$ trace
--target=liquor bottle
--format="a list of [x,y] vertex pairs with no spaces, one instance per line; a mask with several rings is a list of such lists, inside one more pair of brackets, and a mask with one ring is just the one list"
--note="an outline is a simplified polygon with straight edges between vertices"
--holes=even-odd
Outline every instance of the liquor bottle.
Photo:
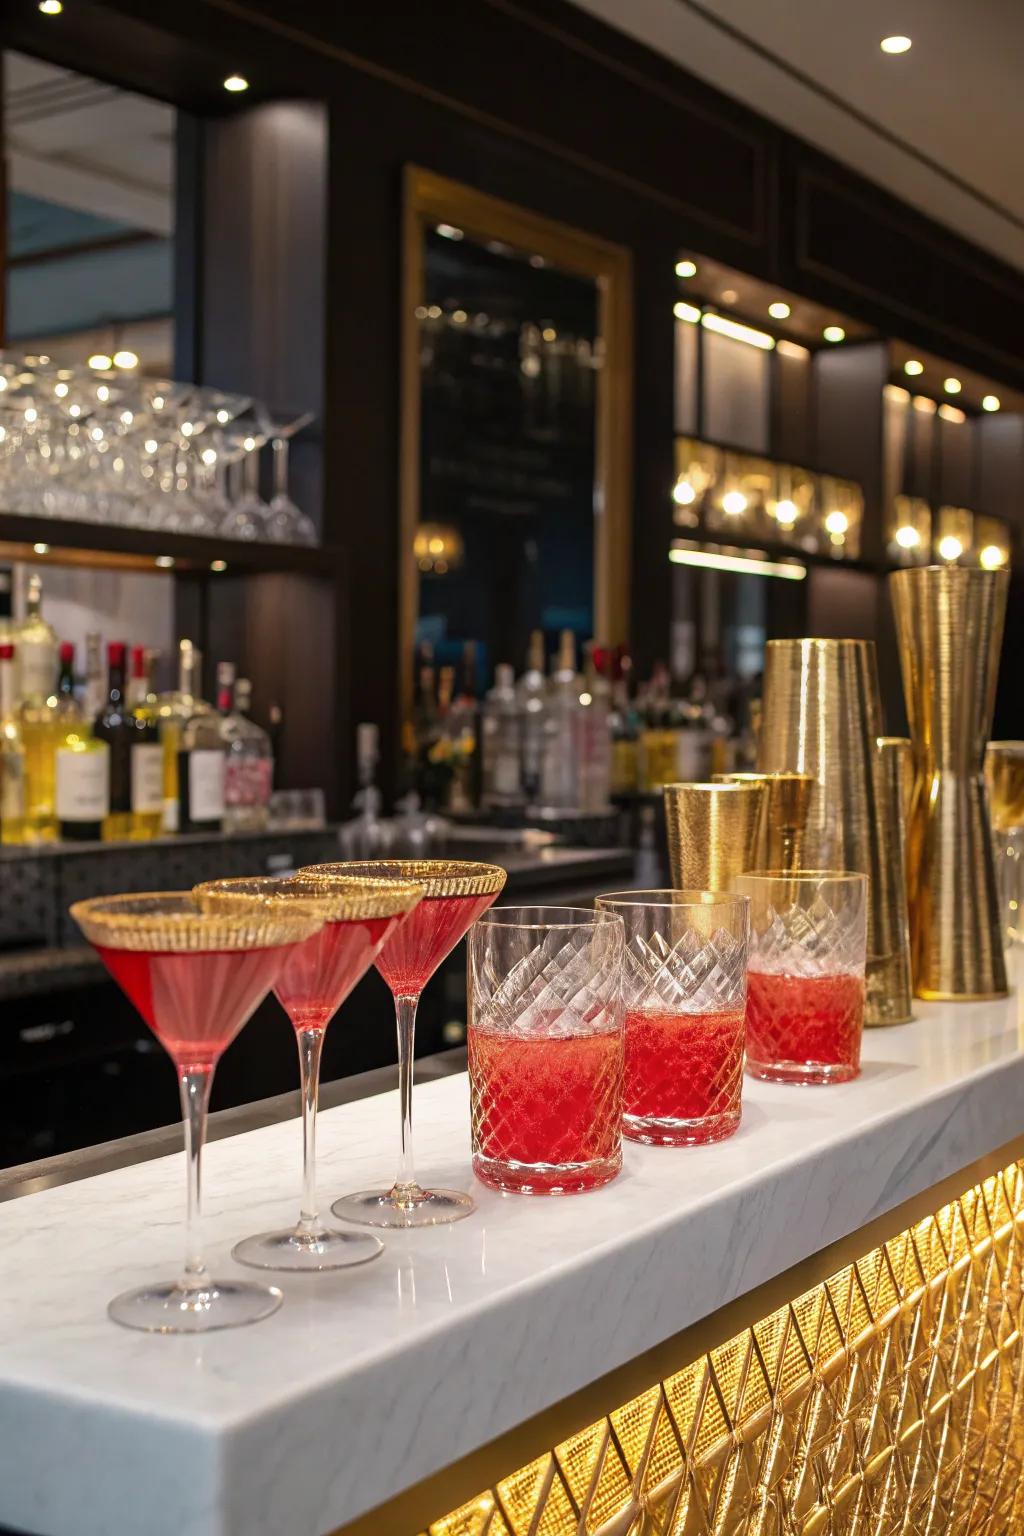
[[628,652],[620,647],[614,660],[610,724],[612,739],[612,766],[611,789],[613,795],[631,795],[636,791],[638,783],[637,738],[639,728],[638,717],[630,699],[629,684],[631,665]]
[[60,668],[53,719],[55,774],[55,807],[60,839],[71,841],[97,841],[101,839],[103,822],[109,813],[109,748],[106,743],[94,737],[88,720],[84,718],[74,693],[74,646],[64,642],[60,647]]
[[50,841],[58,835],[55,811],[55,772],[53,714],[56,703],[54,686],[58,657],[57,635],[41,614],[42,590],[40,578],[34,573],[29,582],[27,616],[15,630],[15,658],[17,665],[18,714],[25,755],[26,790],[25,807],[27,836],[32,841]]
[[591,641],[586,645],[583,684],[579,697],[580,708],[574,715],[575,748],[578,782],[578,804],[581,811],[597,814],[608,811],[611,778],[610,688],[597,663],[595,643]]
[[91,722],[101,713],[106,700],[106,682],[102,660],[102,636],[96,632],[89,632],[85,638],[86,652],[85,679],[83,703],[83,711],[85,719]]
[[477,691],[476,642],[468,641],[464,644],[460,684],[447,718],[447,733],[452,744],[454,770],[449,795],[449,808],[454,812],[466,814],[479,804],[481,767],[479,747],[480,724],[479,720],[480,706]]
[[[223,736],[226,746],[223,831],[229,833],[266,831],[269,819],[269,807],[273,778],[273,758],[270,736],[249,718],[251,703],[251,682],[240,677],[234,685],[234,706],[223,718]],[[229,693],[230,684],[225,683],[224,693]]]
[[544,632],[538,629],[531,632],[526,668],[517,685],[517,697],[520,714],[521,777],[523,790],[529,804],[539,804],[547,711],[547,681],[545,673]]
[[156,714],[163,759],[163,831],[168,832],[178,831],[179,792],[178,763],[181,731],[185,723],[196,714],[210,713],[210,705],[201,698],[201,654],[189,639],[182,639],[179,644],[178,688],[157,696]]
[[225,810],[226,744],[224,733],[224,719],[231,711],[235,669],[232,663],[221,662],[217,668],[217,712],[212,712],[208,706],[190,716],[180,728],[177,764],[178,801],[177,830],[182,833],[213,833],[222,830]]
[[14,644],[7,638],[0,640],[0,844],[19,844],[26,841],[25,797],[26,789],[25,752],[21,737],[21,729],[15,706],[16,669]]
[[581,708],[582,681],[575,669],[575,640],[571,630],[562,630],[556,667],[548,684],[544,747],[542,766],[541,799],[545,806],[566,809],[578,808],[579,800],[576,718]]
[[[108,646],[108,700],[93,725],[93,736],[109,746],[110,806],[103,823],[102,837],[105,841],[147,838],[159,834],[162,802],[162,764],[156,722],[145,705],[139,707],[130,702],[125,677],[126,645],[122,642],[110,642]],[[145,678],[136,680],[136,696],[141,682],[144,698]]]
[[498,664],[495,669],[495,684],[485,698],[482,721],[483,787],[482,804],[493,808],[521,804],[523,799],[520,777],[520,719],[514,683],[514,670],[509,664]]
[[163,808],[163,754],[155,705],[150,689],[151,670],[156,653],[141,647],[133,647],[131,654],[131,674],[128,684],[126,702],[135,733],[132,739],[130,753],[130,837],[141,840],[159,836],[162,830]]
[[[0,641],[13,640],[13,570],[9,567],[0,567]],[[17,670],[15,662],[12,674],[12,690],[16,691]]]

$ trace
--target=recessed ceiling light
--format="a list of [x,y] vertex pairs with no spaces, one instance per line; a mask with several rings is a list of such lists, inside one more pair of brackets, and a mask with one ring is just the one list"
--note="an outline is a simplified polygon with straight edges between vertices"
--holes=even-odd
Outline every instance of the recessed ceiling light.
[[939,541],[938,552],[941,558],[949,563],[955,563],[963,553],[963,546],[960,540],[952,535],[946,535]]
[[436,226],[436,233],[444,238],[454,241],[461,241],[464,237],[464,231],[460,228],[451,224],[442,222]]
[[830,343],[837,343],[843,341],[846,335],[844,328],[837,325],[827,325],[823,331],[823,338]]
[[766,333],[713,312],[706,312],[701,315],[701,323],[706,329],[756,347],[762,350],[772,350],[776,344],[774,338]]
[[916,359],[911,359],[905,362],[903,372],[909,376],[918,376],[922,374],[924,370],[924,366],[922,362]]
[[174,557],[167,555],[157,555],[154,562],[157,567],[164,569],[169,569],[174,567],[175,562]]
[[777,301],[770,304],[768,308],[769,317],[779,320],[783,320],[789,317],[791,313],[791,309],[787,302],[781,301]]
[[747,510],[748,502],[746,496],[741,492],[734,490],[726,493],[722,499],[722,508],[729,515],[740,515]]
[[963,424],[966,420],[966,415],[962,410],[943,402],[938,408],[938,416],[944,420],[958,424]]
[[222,559],[216,559],[211,561],[210,568],[212,572],[219,573],[223,573],[227,568],[227,562]]
[[824,520],[824,527],[830,534],[841,535],[847,533],[849,526],[849,520],[845,513],[839,510],[835,510],[828,513]]
[[720,293],[721,301],[727,304],[735,304],[738,298],[738,291],[732,288],[727,288]]
[[788,498],[784,498],[776,503],[774,516],[779,523],[784,527],[791,527],[797,519],[798,509],[794,501]]
[[960,394],[962,387],[961,381],[954,377],[947,377],[943,382],[943,387],[946,393],[953,394]]
[[983,568],[989,570],[997,569],[1006,562],[1006,552],[997,546],[991,544],[982,548],[979,555],[979,561]]
[[48,553],[50,548],[49,544],[44,542],[38,542],[33,544],[33,550],[38,555],[44,555]]
[[697,272],[697,268],[696,263],[691,260],[681,260],[675,264],[675,272],[678,277],[683,278],[689,278],[695,276]]
[[94,353],[87,359],[87,366],[98,371],[106,371],[110,369],[112,365],[112,360],[109,355],[100,353]]
[[62,13],[63,9],[62,0],[39,0],[38,9],[40,13],[49,16],[56,16]]
[[897,528],[894,536],[896,542],[901,548],[909,550],[918,546],[922,540],[918,528],[908,524]]
[[696,323],[700,321],[701,317],[701,311],[698,307],[679,301],[673,307],[673,312],[676,318],[691,323]]
[[1001,403],[998,396],[991,394],[986,394],[982,400],[982,408],[988,412],[995,412],[1000,409]]
[[224,79],[223,84],[224,89],[232,93],[240,93],[246,91],[249,87],[249,82],[245,77],[237,73],[233,73]]
[[880,43],[881,50],[886,54],[895,55],[906,53],[912,46],[912,40],[908,37],[901,35],[894,35],[882,39]]
[[129,349],[124,349],[115,352],[112,360],[115,367],[128,370],[136,368],[139,363],[138,355],[133,351]]

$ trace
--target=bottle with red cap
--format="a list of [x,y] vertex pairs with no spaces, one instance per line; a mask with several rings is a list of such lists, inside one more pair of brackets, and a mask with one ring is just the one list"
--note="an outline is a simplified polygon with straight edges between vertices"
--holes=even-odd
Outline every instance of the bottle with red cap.
[[[104,840],[138,839],[159,835],[163,802],[162,757],[155,720],[149,708],[139,708],[129,700],[125,675],[126,647],[123,642],[109,642],[108,647],[108,698],[94,725],[94,736],[108,745],[110,754],[110,799],[108,812],[103,822],[102,835]],[[144,699],[146,690],[143,680],[142,695]]]

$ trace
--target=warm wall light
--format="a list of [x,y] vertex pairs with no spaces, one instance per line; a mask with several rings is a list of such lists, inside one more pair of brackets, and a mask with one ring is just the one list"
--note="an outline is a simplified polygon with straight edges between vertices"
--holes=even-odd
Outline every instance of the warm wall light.
[[884,397],[887,401],[904,405],[909,403],[911,397],[909,391],[900,386],[891,384],[886,384],[883,391]]
[[961,381],[954,377],[947,377],[943,382],[943,387],[946,393],[953,394],[957,394],[961,392],[962,386]]
[[777,352],[784,357],[795,359],[803,359],[809,356],[809,349],[802,345],[787,339],[780,339],[777,343]]
[[935,414],[937,407],[936,402],[929,397],[921,395],[915,395],[912,400],[913,408],[917,411],[923,414]]
[[50,548],[49,544],[44,542],[38,542],[33,545],[34,553],[41,556],[45,555],[49,552]]
[[897,55],[905,53],[912,48],[912,40],[908,37],[901,35],[894,35],[882,39],[879,46],[883,52],[890,55]]
[[764,350],[772,350],[775,346],[775,339],[768,334],[713,312],[709,312],[701,315],[701,323],[706,329]]
[[845,338],[846,333],[843,327],[836,325],[829,325],[824,328],[823,333],[823,338],[830,343],[835,343],[842,342]]
[[769,316],[774,319],[781,320],[787,319],[791,314],[791,308],[788,303],[781,301],[777,301],[770,304],[768,308]]
[[949,563],[955,563],[963,553],[963,546],[960,540],[952,535],[946,535],[939,541],[938,552],[941,558]]
[[908,524],[897,528],[894,537],[897,544],[902,548],[908,550],[919,547],[921,540],[920,532],[913,526]]
[[129,349],[116,351],[112,358],[113,364],[116,368],[128,370],[136,368],[139,363],[139,357],[135,352]]
[[690,278],[696,275],[697,271],[696,263],[691,260],[681,260],[675,264],[675,272],[678,277],[683,278]]
[[695,306],[681,301],[674,303],[673,312],[676,318],[694,324],[698,323],[701,318],[701,310]]
[[962,410],[943,402],[938,408],[938,414],[943,420],[958,424],[963,424],[966,420],[966,415]]
[[174,567],[175,563],[174,557],[167,555],[160,555],[155,558],[154,562],[156,566],[162,569],[170,569]]
[[791,580],[803,580],[806,576],[806,567],[798,561],[775,561],[705,549],[693,546],[675,544],[669,549],[669,559],[674,563],[741,574],[749,574],[778,577]]
[[684,479],[679,479],[673,489],[673,499],[678,505],[683,506],[691,505],[696,500],[696,491],[690,482]]
[[849,520],[846,514],[838,510],[834,510],[825,517],[824,524],[826,531],[833,535],[844,535],[849,529]]
[[61,14],[63,10],[62,0],[39,0],[38,9],[43,15],[52,16],[56,16]]
[[924,370],[924,366],[922,362],[916,359],[911,359],[905,362],[903,371],[907,375],[912,377],[921,375]]
[[991,570],[997,569],[1005,563],[1007,557],[1006,552],[995,545],[991,544],[982,548],[979,554],[979,561],[983,568]]
[[231,93],[240,93],[246,91],[249,87],[249,81],[239,73],[235,73],[225,78],[223,82],[224,89]]
[[1001,405],[999,397],[993,394],[986,394],[982,400],[982,408],[988,412],[995,412],[999,410]]
[[464,237],[464,231],[460,228],[447,223],[441,222],[436,227],[436,233],[444,238],[454,241],[461,241]]
[[87,365],[92,369],[99,371],[108,371],[112,366],[112,360],[109,355],[100,353],[94,353],[87,359]]
[[792,527],[798,517],[798,509],[795,503],[791,499],[785,498],[776,503],[774,514],[778,523],[784,527]]
[[726,493],[722,499],[722,507],[724,512],[732,516],[740,515],[747,510],[748,503],[747,498],[743,493],[735,490]]
[[210,562],[210,570],[215,573],[224,573],[227,569],[227,562],[222,559],[216,559]]

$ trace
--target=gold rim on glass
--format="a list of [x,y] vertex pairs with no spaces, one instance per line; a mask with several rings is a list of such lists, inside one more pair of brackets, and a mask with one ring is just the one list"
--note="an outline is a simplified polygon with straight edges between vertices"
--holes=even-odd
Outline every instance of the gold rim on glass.
[[386,881],[412,881],[424,888],[424,895],[429,898],[448,897],[473,897],[497,894],[504,888],[508,872],[496,865],[469,861],[396,859],[330,863],[306,867],[298,872],[300,878],[324,882],[355,877]]
[[104,948],[152,952],[179,953],[221,950],[237,951],[274,947],[303,941],[322,928],[325,918],[321,905],[289,899],[276,901],[237,898],[232,910],[214,913],[202,911],[190,891],[127,894],[83,900],[70,906],[70,914],[91,944]]
[[648,890],[626,890],[600,894],[595,899],[595,905],[603,909],[622,907],[708,907],[734,905],[744,899],[731,892],[699,889],[677,889],[663,888]]
[[307,871],[284,879],[266,877],[237,877],[204,882],[194,888],[193,895],[205,910],[230,910],[232,903],[251,898],[269,902],[306,903],[314,905],[328,922],[364,921],[400,915],[411,911],[426,892],[422,882],[344,877],[316,879]]

